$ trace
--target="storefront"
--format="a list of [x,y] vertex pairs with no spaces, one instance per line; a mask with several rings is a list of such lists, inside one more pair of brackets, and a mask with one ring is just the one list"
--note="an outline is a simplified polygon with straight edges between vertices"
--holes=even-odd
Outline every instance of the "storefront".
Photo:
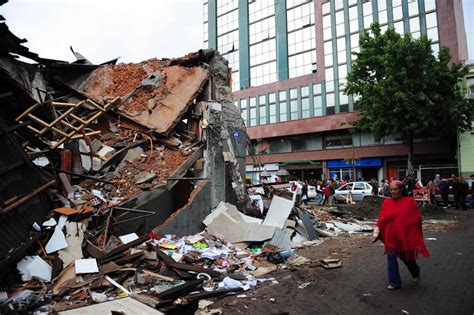
[[322,179],[322,162],[309,160],[302,161],[293,161],[283,162],[279,163],[279,168],[284,168],[289,172],[290,176],[290,180],[303,180],[301,181],[310,180],[318,180]]
[[358,180],[363,180],[368,181],[372,178],[376,178],[380,182],[382,179],[383,172],[382,169],[382,158],[363,158],[356,160],[352,161],[346,160],[332,160],[326,162],[327,174],[331,179],[335,178],[340,179],[351,180],[349,179]]

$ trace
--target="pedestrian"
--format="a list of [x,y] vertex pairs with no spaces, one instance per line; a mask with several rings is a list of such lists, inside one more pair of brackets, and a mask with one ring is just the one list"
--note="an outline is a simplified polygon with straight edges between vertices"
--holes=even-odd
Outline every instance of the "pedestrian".
[[320,206],[321,205],[323,204],[324,200],[324,194],[322,186],[322,182],[318,180],[316,184],[316,205]]
[[296,189],[294,193],[295,193],[296,197],[295,202],[296,206],[299,206],[301,202],[302,188],[302,187],[298,182],[296,185]]
[[388,197],[390,196],[389,193],[389,183],[388,179],[386,179],[383,181],[382,188],[382,193],[384,197]]
[[378,193],[378,183],[376,178],[372,178],[370,182],[370,183],[372,187],[372,192],[371,190],[372,195],[377,195]]
[[461,187],[460,178],[453,176],[452,178],[453,180],[452,185],[452,189],[454,197],[454,201],[455,209],[458,210],[460,209],[461,201]]
[[424,242],[422,227],[421,214],[413,198],[402,196],[404,183],[400,181],[396,180],[390,183],[390,190],[391,197],[384,200],[372,239],[374,243],[378,238],[384,243],[387,260],[388,277],[389,283],[386,289],[391,290],[399,289],[402,285],[398,265],[398,258],[404,262],[408,269],[413,279],[413,283],[418,283],[420,279],[420,269],[416,262],[416,258],[420,255],[428,257],[429,253]]
[[304,183],[301,190],[301,197],[304,204],[306,207],[308,204],[308,198],[309,200],[308,193],[308,184],[306,183]]
[[289,189],[293,192],[295,192],[297,187],[296,183],[294,182],[293,181],[291,188]]
[[430,196],[430,200],[431,204],[435,205],[437,206],[438,204],[435,195],[435,185],[433,181],[431,180],[427,183],[426,187],[429,191]]
[[330,189],[329,190],[330,181],[328,180],[324,186],[323,190],[324,200],[323,204],[327,204],[329,203]]
[[329,194],[328,205],[330,206],[334,206],[334,197],[335,193],[336,185],[335,181],[331,181],[328,186],[329,190]]
[[449,185],[447,181],[446,180],[442,180],[439,184],[440,193],[443,201],[443,207],[445,208],[449,208]]
[[459,201],[461,209],[462,210],[467,211],[466,199],[469,192],[469,186],[462,176],[461,175],[458,179],[459,183],[458,182],[459,196]]
[[435,179],[433,181],[434,186],[439,188],[439,187],[441,180],[440,174],[436,174],[435,177]]
[[415,189],[415,183],[411,176],[412,175],[407,175],[404,180],[404,184],[403,193],[402,191],[403,196],[413,196],[413,189]]

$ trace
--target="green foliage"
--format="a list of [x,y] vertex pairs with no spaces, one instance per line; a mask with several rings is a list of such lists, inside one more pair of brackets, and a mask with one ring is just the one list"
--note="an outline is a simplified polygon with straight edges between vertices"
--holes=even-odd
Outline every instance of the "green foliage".
[[419,39],[412,38],[411,34],[400,35],[390,28],[383,35],[378,24],[374,22],[369,32],[365,32],[360,38],[361,53],[354,53],[357,57],[347,78],[346,93],[353,94],[358,97],[356,104],[360,109],[360,119],[353,124],[361,130],[372,132],[377,139],[392,134],[399,133],[406,140],[422,135],[442,134],[447,136],[469,128],[473,117],[474,103],[464,98],[459,83],[468,71],[460,64],[450,64],[451,57],[448,48],[442,47],[437,58],[433,55],[430,40],[423,36]]

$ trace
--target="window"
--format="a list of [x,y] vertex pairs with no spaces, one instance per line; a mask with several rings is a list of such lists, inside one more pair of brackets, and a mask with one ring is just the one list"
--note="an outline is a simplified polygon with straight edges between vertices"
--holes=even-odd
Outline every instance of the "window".
[[313,106],[314,116],[322,116],[322,103],[321,86],[320,84],[317,84],[313,85]]
[[352,135],[347,133],[339,133],[335,133],[329,134],[324,137],[324,147],[327,149],[343,148],[352,147]]
[[291,137],[292,152],[299,152],[306,151],[305,138],[306,137],[293,137],[292,139]]
[[232,71],[232,90],[236,91],[240,89],[239,74],[239,53],[238,10],[238,2],[234,0],[224,0],[222,1],[218,1],[217,14],[217,48],[224,58],[226,58],[229,62],[229,67]]
[[340,191],[348,191],[352,190],[353,183],[349,183],[343,186],[338,189]]
[[302,118],[309,118],[310,116],[310,102],[309,97],[307,94],[306,97],[304,97],[302,96],[301,100],[302,114]]
[[301,1],[287,0],[287,20],[288,42],[288,54],[289,78],[292,78],[312,73],[315,69],[316,63],[316,46],[314,20],[314,5],[313,1]]
[[356,183],[354,183],[354,190],[365,190],[366,188],[364,183],[358,182]]
[[409,16],[411,17],[415,16],[419,14],[418,4],[418,0],[412,0],[408,2],[408,6]]
[[297,89],[291,89],[290,92],[290,118],[291,120],[295,120],[299,119],[298,105],[297,94]]
[[275,93],[271,93],[270,95],[269,93],[269,124],[274,123],[277,121],[276,116],[276,102]]
[[287,102],[286,91],[283,91],[279,92],[279,102],[280,120],[282,122],[287,121]]
[[266,104],[266,96],[264,95],[260,96],[259,97],[259,123],[260,125],[267,124]]
[[252,98],[250,98],[250,126],[256,126],[257,124],[257,118],[256,120],[257,115],[256,102],[256,98],[254,97]]
[[439,38],[438,32],[437,17],[436,12],[432,12],[427,14],[426,15],[427,37],[433,41],[434,42],[438,42]]
[[250,77],[252,86],[257,86],[277,81],[276,56],[275,23],[274,1],[268,0],[260,0],[249,3],[249,33],[250,55]]
[[436,10],[436,0],[425,0],[425,11],[427,12],[431,11]]
[[372,2],[368,1],[370,2],[367,2],[363,3],[363,12],[364,28],[367,29],[369,28],[373,21],[372,8]]

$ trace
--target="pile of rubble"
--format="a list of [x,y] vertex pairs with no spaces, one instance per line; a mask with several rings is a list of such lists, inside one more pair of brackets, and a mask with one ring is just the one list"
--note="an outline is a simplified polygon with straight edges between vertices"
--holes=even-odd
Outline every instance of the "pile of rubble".
[[[230,203],[221,202],[203,221],[206,230],[189,236],[159,235],[153,231],[143,235],[133,233],[117,236],[113,234],[107,238],[107,226],[95,227],[94,209],[83,207],[54,209],[52,217],[36,227],[50,236],[44,247],[39,240],[39,249],[32,255],[25,257],[16,265],[24,284],[20,285],[4,296],[3,307],[6,312],[31,310],[69,314],[67,310],[85,307],[98,311],[120,308],[139,308],[136,312],[155,313],[196,309],[200,300],[231,294],[237,294],[254,287],[260,282],[269,280],[278,283],[276,279],[263,277],[283,263],[296,266],[312,263],[305,258],[297,255],[294,249],[303,246],[309,246],[321,243],[319,236],[332,236],[337,234],[370,231],[371,227],[350,218],[340,218],[340,213],[336,215],[309,207],[295,207],[292,200],[274,195],[264,219],[246,216]],[[341,262],[320,261],[322,266],[328,268],[341,267]],[[100,309],[93,304],[106,302]],[[109,302],[121,299],[120,305]]]

